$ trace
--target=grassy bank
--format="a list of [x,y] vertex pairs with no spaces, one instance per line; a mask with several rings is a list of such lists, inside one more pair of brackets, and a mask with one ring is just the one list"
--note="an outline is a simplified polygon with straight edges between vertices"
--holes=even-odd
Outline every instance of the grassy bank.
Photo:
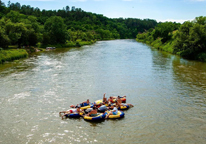
[[40,48],[52,47],[61,48],[65,48],[76,47],[80,47],[86,45],[90,45],[96,42],[96,40],[86,41],[77,40],[76,42],[71,41],[67,41],[66,44],[59,44],[53,45],[49,44],[47,45],[43,45],[40,43],[37,44],[37,47]]
[[137,37],[136,41],[140,42],[145,43],[159,50],[171,53],[172,54],[178,55],[185,58],[196,60],[204,62],[206,62],[206,53],[204,52],[200,52],[195,54],[195,56],[191,57],[192,58],[188,57],[185,57],[186,54],[187,56],[187,51],[175,51],[175,40],[173,40],[173,39],[164,43],[162,43],[161,38],[157,39],[152,41],[148,39],[138,39]]
[[188,59],[201,61],[206,62],[206,42],[205,44],[206,38],[206,17],[200,16],[201,17],[196,17],[195,20],[191,21],[187,21],[182,24],[180,24],[169,22],[161,23],[156,26],[155,29],[151,29],[142,33],[137,34],[136,39],[137,41],[145,43],[151,45],[151,46],[160,50],[168,52],[174,54],[179,55],[184,58]]
[[[50,47],[63,48],[76,47],[80,47],[86,45],[90,45],[96,42],[97,41],[90,40],[92,41],[86,41],[76,40],[78,41],[74,42],[69,41],[65,44],[48,45],[41,45],[41,43],[38,43],[37,46],[38,48],[19,49],[17,49],[17,46],[9,46],[9,50],[4,50],[0,48],[0,64],[1,64],[7,61],[11,61],[19,59],[28,57],[29,54],[35,52],[37,51],[35,50],[44,51],[46,47]],[[11,48],[15,48],[16,49],[11,49]]]
[[26,50],[22,49],[14,49],[4,50],[0,49],[0,64],[4,63],[6,61],[11,61],[19,59],[28,57],[28,54]]
[[159,50],[165,51],[170,53],[174,54],[174,41],[172,41],[172,40],[167,42],[163,44],[161,40],[161,38],[157,39],[153,41],[152,41],[145,39],[136,39],[136,41],[140,42],[145,43]]

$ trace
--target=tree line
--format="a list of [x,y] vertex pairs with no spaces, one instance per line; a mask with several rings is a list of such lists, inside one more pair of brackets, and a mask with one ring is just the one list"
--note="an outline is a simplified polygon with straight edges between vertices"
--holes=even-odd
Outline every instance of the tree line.
[[200,16],[201,17],[197,17],[192,21],[187,21],[182,24],[169,22],[161,23],[160,23],[153,29],[148,30],[148,31],[143,33],[139,33],[136,38],[137,40],[138,41],[147,43],[159,49],[175,54],[179,55],[186,58],[199,60],[204,61],[206,61],[206,17]]
[[19,3],[14,3],[8,2],[7,6],[0,0],[0,46],[5,48],[11,45],[18,45],[18,47],[25,46],[34,46],[51,45],[60,44],[68,46],[72,43],[77,43],[84,41],[92,42],[98,40],[121,39],[131,38],[135,38],[137,33],[145,31],[155,27],[158,23],[154,20],[150,19],[125,18],[108,18],[100,14],[90,13],[92,12],[86,12],[80,8],[71,7],[67,6],[62,9],[58,10],[48,10],[31,7],[30,5],[22,5]]

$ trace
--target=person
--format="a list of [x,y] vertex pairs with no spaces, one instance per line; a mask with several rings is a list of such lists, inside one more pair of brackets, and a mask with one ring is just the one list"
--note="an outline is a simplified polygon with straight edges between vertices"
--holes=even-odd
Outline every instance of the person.
[[107,101],[103,102],[102,105],[104,105],[108,107],[110,107],[112,105]]
[[80,104],[81,106],[82,107],[87,106],[91,103],[90,102],[88,98],[87,101],[85,101]]
[[125,95],[123,96],[109,96],[113,98],[113,99],[117,99],[118,97],[121,98],[125,98],[127,96]]
[[106,93],[104,93],[103,98],[103,102],[106,102],[107,100],[106,96],[105,98]]
[[114,99],[111,95],[108,100],[109,103],[113,103],[114,102],[113,98]]
[[117,105],[113,105],[113,110],[110,111],[106,116],[107,119],[109,116],[110,115],[117,115],[118,114],[118,110],[116,106]]
[[118,106],[120,107],[122,104],[123,106],[121,98],[119,97],[121,96],[118,96],[116,101],[117,101]]
[[87,115],[87,116],[91,116],[92,117],[97,116],[97,109],[94,105],[92,112],[91,110]]
[[63,117],[69,114],[74,113],[80,113],[81,111],[80,107],[75,108],[77,109],[70,109],[66,111],[59,112],[59,115],[61,115],[61,113],[64,113],[64,115],[62,115],[62,120],[63,118]]
[[125,104],[127,105],[131,108],[132,107],[134,107],[134,105],[130,104]]
[[84,110],[86,114],[90,113],[93,109],[94,108],[88,108]]
[[125,95],[123,96],[119,96],[117,97],[123,98],[127,96]]
[[113,105],[116,105],[117,108],[119,108],[123,105],[120,103],[116,100],[115,100],[115,104]]
[[98,111],[103,112],[104,112],[109,109],[107,107],[106,105],[103,105],[99,107],[98,110]]

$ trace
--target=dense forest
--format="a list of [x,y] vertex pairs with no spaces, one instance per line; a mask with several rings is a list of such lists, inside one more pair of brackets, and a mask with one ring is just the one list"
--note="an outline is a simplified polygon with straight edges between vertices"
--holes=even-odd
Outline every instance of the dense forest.
[[64,47],[77,46],[81,46],[82,43],[92,43],[97,40],[123,39],[130,38],[136,38],[137,33],[145,31],[155,27],[157,24],[156,20],[146,19],[143,20],[134,18],[125,18],[127,19],[119,18],[108,18],[100,14],[90,13],[92,12],[86,12],[80,8],[71,7],[67,6],[60,10],[41,10],[38,8],[31,7],[30,5],[22,5],[19,3],[12,3],[9,1],[7,5],[0,1],[0,47],[6,48],[10,45],[17,45],[18,47],[27,46],[33,46],[42,47],[50,45],[56,45]]
[[182,24],[179,24],[170,22],[160,23],[153,29],[148,30],[148,31],[143,33],[139,33],[137,36],[137,41],[146,43],[155,47],[156,48],[175,54],[179,55],[186,58],[198,60],[202,61],[206,61],[206,17],[200,16],[201,17],[197,17],[192,21],[187,21]]

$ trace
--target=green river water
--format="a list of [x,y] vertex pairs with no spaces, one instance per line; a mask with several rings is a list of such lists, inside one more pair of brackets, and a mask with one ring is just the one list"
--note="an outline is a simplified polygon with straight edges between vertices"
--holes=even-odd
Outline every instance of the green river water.
[[[101,41],[89,46],[84,46],[80,48],[57,49],[53,51],[38,53],[29,58],[13,62],[0,65],[0,135],[0,143],[5,144],[22,144],[26,143],[30,144],[57,143],[65,144],[72,143],[124,143],[172,144],[195,143],[202,144],[206,142],[206,63],[186,60],[177,56],[158,51],[146,45],[139,43],[134,40],[114,40],[110,41]],[[127,95],[127,103],[131,103],[135,106],[125,112],[125,118],[114,120],[106,120],[99,122],[88,122],[81,118],[77,119],[66,119],[62,120],[59,116],[59,111],[67,110],[71,104],[77,104],[89,98],[91,102],[102,98],[105,92],[107,97],[114,95]]]

